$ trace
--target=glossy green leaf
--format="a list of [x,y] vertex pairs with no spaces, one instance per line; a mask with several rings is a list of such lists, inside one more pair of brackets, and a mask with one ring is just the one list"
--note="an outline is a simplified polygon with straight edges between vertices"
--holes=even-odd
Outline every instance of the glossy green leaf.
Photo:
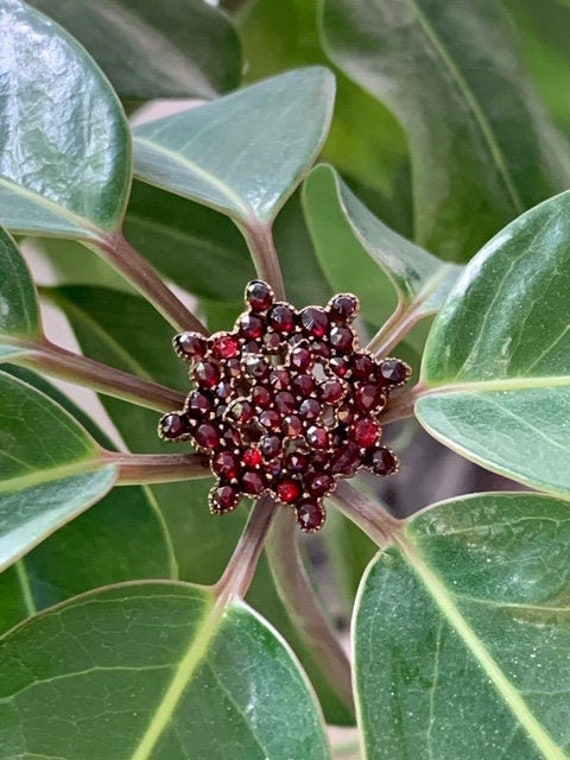
[[482,757],[527,760],[564,760],[570,750],[570,725],[566,717],[570,693],[570,627],[568,546],[570,541],[570,511],[567,503],[539,495],[516,493],[478,495],[435,505],[410,520],[393,546],[372,562],[361,586],[355,621],[356,680],[361,723],[368,759],[375,760],[454,758],[478,760]]
[[326,137],[331,117],[334,97],[334,78],[325,68],[313,67],[292,71],[246,88],[208,104],[144,124],[134,129],[135,172],[139,179],[216,209],[242,223],[271,222],[314,160]]
[[29,271],[24,260],[19,252],[13,239],[5,231],[0,229],[0,361],[6,361],[26,351],[24,348],[17,345],[18,340],[38,338],[41,333],[40,319],[36,291]]
[[82,44],[98,63],[119,95],[124,99],[137,100],[177,97],[211,98],[218,92],[224,92],[238,86],[241,72],[241,59],[239,39],[230,22],[224,14],[201,0],[185,0],[184,4],[173,0],[164,0],[159,4],[150,0],[116,0],[104,3],[87,0],[32,0],[31,5],[48,15],[63,26]]
[[529,207],[567,186],[570,175],[570,163],[567,143],[556,134],[519,65],[515,54],[516,42],[501,4],[469,0],[450,3],[445,0],[412,0],[404,4],[398,0],[324,0],[323,39],[331,58],[345,73],[387,105],[399,119],[408,136],[412,160],[416,241],[446,258],[467,258],[501,227]]
[[[255,758],[325,760],[329,756],[320,714],[304,675],[284,642],[264,621],[239,601],[221,608],[209,592],[186,584],[158,583],[117,586],[78,598],[17,627],[0,642],[0,660],[3,676],[0,691],[0,743],[6,756],[88,757],[92,760],[184,760],[189,757],[251,760]],[[287,730],[284,730],[282,708],[287,705]]]
[[430,391],[415,405],[418,418],[431,434],[469,458],[488,468],[530,485],[562,495],[570,496],[570,363],[570,256],[570,191],[555,197],[531,210],[509,225],[485,246],[469,264],[434,323],[427,343],[422,370],[423,381]]
[[30,386],[3,372],[0,378],[0,568],[5,568],[49,535],[103,497],[112,486],[116,475],[115,466],[98,463],[98,448],[95,443],[71,416],[47,397]]
[[4,42],[0,52],[0,223],[15,231],[75,238],[91,238],[118,229],[126,202],[130,181],[130,150],[127,124],[118,100],[103,74],[76,41],[54,22],[18,0],[0,0],[0,36]]

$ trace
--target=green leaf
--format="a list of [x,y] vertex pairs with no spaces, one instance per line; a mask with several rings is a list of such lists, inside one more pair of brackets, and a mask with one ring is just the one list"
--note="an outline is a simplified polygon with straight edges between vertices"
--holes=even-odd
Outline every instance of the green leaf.
[[[57,756],[131,760],[182,760],[189,757],[251,760],[255,758],[325,760],[329,754],[320,714],[304,675],[284,642],[264,621],[243,604],[216,605],[212,593],[185,584],[147,583],[118,586],[87,595],[44,613],[13,630],[1,641],[0,740],[5,756]],[[283,730],[283,708],[287,707],[287,730]]]
[[18,0],[0,0],[0,36],[5,42],[0,53],[0,222],[15,231],[75,238],[95,238],[119,228],[130,184],[130,151],[127,124],[119,102],[105,77],[79,44],[54,22]]
[[501,4],[478,0],[460,0],[451,4],[445,0],[355,0],[324,0],[323,39],[330,57],[345,73],[388,106],[399,119],[408,136],[412,160],[416,241],[446,258],[467,258],[501,227],[529,207],[567,186],[570,173],[567,144],[554,130],[520,67],[515,54],[516,42]]
[[429,392],[416,403],[416,415],[429,432],[447,445],[486,467],[532,486],[561,495],[570,495],[570,485],[568,421],[570,417],[570,379],[568,358],[570,354],[570,258],[567,253],[570,242],[570,191],[555,197],[531,210],[509,225],[484,247],[469,264],[434,322],[426,347],[422,369],[423,381]]
[[242,64],[239,39],[230,22],[224,14],[200,0],[187,0],[182,4],[174,0],[164,0],[158,5],[152,0],[122,0],[109,3],[94,3],[87,0],[32,0],[31,5],[50,16],[68,30],[87,50],[99,64],[120,96],[125,99],[138,100],[178,97],[212,98],[216,93],[233,89],[239,85]]
[[570,541],[570,513],[567,504],[542,495],[514,493],[478,495],[446,502],[426,510],[409,521],[393,547],[373,560],[362,583],[355,621],[356,684],[359,696],[361,725],[369,758],[377,760],[448,758],[516,758],[520,760],[564,760],[570,747],[570,737],[567,710],[570,688],[570,626],[568,545]]
[[138,126],[134,130],[135,172],[139,179],[214,208],[242,223],[270,223],[301,180],[323,144],[330,122],[334,97],[334,78],[325,68],[313,67],[289,72],[249,87],[205,105]]
[[41,329],[36,290],[29,271],[14,241],[5,231],[0,228],[0,270],[1,274],[0,287],[0,362],[25,353],[25,348],[18,345],[18,339],[30,339],[39,338],[41,334]]
[[116,467],[98,462],[99,450],[96,444],[71,416],[46,396],[28,385],[3,372],[0,375],[0,396],[2,403],[0,414],[0,569],[8,566],[64,524],[74,518],[107,493],[115,481]]

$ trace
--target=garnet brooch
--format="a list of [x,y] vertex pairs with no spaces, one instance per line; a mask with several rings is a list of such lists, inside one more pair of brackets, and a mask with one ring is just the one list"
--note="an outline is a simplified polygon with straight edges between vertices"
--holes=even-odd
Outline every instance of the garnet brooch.
[[323,499],[334,491],[338,479],[351,477],[362,467],[382,476],[396,472],[398,465],[394,452],[381,445],[381,427],[378,419],[392,390],[408,381],[411,368],[403,361],[392,358],[378,360],[358,346],[358,338],[351,325],[360,310],[357,298],[350,294],[335,295],[325,308],[310,306],[298,311],[289,303],[276,301],[269,286],[258,279],[247,284],[245,299],[248,310],[238,317],[232,332],[219,332],[206,339],[198,333],[186,332],[174,337],[175,353],[190,364],[190,376],[196,387],[187,397],[184,409],[164,415],[159,424],[159,436],[165,440],[192,441],[198,452],[208,455],[211,469],[217,480],[209,495],[210,511],[217,514],[232,511],[245,495],[258,497],[265,492],[282,504],[294,507],[300,527],[309,533],[319,530],[326,516]]

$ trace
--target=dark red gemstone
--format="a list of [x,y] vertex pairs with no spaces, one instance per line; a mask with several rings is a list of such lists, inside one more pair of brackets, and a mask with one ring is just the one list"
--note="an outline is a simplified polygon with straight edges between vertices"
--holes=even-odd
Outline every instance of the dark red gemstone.
[[262,426],[269,429],[275,430],[279,430],[281,422],[281,415],[277,412],[273,410],[264,410],[259,416],[259,421]]
[[254,386],[252,393],[252,400],[255,405],[260,408],[266,408],[270,405],[272,400],[271,395],[267,389],[262,386]]
[[264,468],[264,472],[267,478],[270,479],[278,478],[282,474],[282,470],[283,470],[281,461],[279,459],[275,459],[265,464]]
[[243,453],[242,458],[243,464],[248,467],[252,468],[261,465],[263,460],[260,449],[250,448]]
[[363,419],[356,422],[349,435],[358,446],[366,448],[374,445],[380,432],[380,426],[371,419]]
[[236,336],[228,334],[223,334],[213,339],[212,346],[212,351],[215,357],[219,359],[228,359],[237,355],[240,348],[240,341]]
[[176,353],[183,358],[189,359],[200,358],[205,355],[207,347],[205,338],[193,332],[186,332],[175,336],[173,343]]
[[194,437],[198,445],[204,448],[214,449],[219,443],[219,433],[215,426],[206,423],[199,426],[194,435]]
[[331,469],[332,473],[342,475],[346,478],[352,476],[358,467],[361,461],[360,452],[359,448],[354,444],[349,442],[334,451],[331,461]]
[[220,382],[216,387],[214,392],[217,397],[222,400],[226,400],[231,396],[233,392],[233,388],[229,382]]
[[314,502],[305,501],[297,507],[296,511],[297,515],[297,521],[304,532],[315,532],[321,528],[325,520],[326,514],[324,506]]
[[243,353],[257,354],[261,352],[261,345],[258,341],[250,339],[245,342],[243,349]]
[[352,407],[347,404],[343,404],[337,411],[338,421],[346,425],[350,424],[354,419],[355,413]]
[[241,481],[243,489],[247,494],[254,495],[258,495],[262,493],[266,486],[263,476],[259,471],[250,471],[243,474]]
[[308,461],[307,456],[302,453],[298,452],[291,452],[286,456],[285,461],[285,466],[288,471],[298,473],[303,472],[307,469]]
[[270,367],[262,356],[255,354],[250,356],[246,356],[244,363],[245,369],[248,375],[256,379],[262,379],[268,375]]
[[213,472],[219,476],[227,480],[230,480],[238,476],[240,465],[238,456],[232,452],[222,451],[214,455],[211,465]]
[[310,459],[311,466],[316,470],[328,468],[330,461],[330,453],[327,451],[312,451]]
[[244,424],[250,421],[253,416],[253,410],[252,406],[249,402],[240,400],[233,404],[228,411],[229,418],[240,424]]
[[272,459],[278,455],[281,451],[282,443],[280,437],[269,435],[263,437],[260,441],[260,448],[264,456],[268,459]]
[[248,283],[245,294],[246,300],[254,311],[266,311],[271,305],[273,301],[273,297],[270,287],[264,282],[259,280],[255,280]]
[[269,313],[268,318],[268,323],[273,329],[282,334],[287,334],[293,331],[295,326],[295,316],[293,310],[288,306],[284,304],[276,304]]
[[291,351],[290,358],[290,362],[292,366],[301,371],[304,371],[310,367],[312,363],[312,355],[310,350],[303,346],[297,346]]
[[315,426],[312,426],[307,429],[306,438],[311,447],[319,449],[325,449],[329,447],[330,441],[328,431],[323,428]]
[[225,417],[226,412],[228,408],[229,407],[225,404],[218,404],[218,405],[215,410],[215,418],[218,420],[223,420]]
[[321,307],[307,307],[301,311],[301,322],[306,332],[310,335],[318,338],[324,336],[327,332],[329,321],[327,314]]
[[282,369],[277,369],[272,371],[269,375],[268,380],[269,385],[276,391],[288,390],[290,385],[290,378],[289,374],[286,370]]
[[287,391],[282,391],[276,394],[275,401],[275,407],[282,415],[286,415],[292,413],[295,409],[296,405],[294,396]]
[[264,329],[263,321],[258,317],[248,314],[242,316],[239,321],[239,331],[242,336],[246,338],[256,340],[262,336]]
[[385,402],[385,397],[381,389],[377,385],[365,384],[358,387],[355,392],[354,397],[357,405],[362,411],[366,412],[377,409],[379,407],[383,406]]
[[343,385],[338,380],[330,380],[332,381],[327,381],[320,386],[320,394],[323,401],[327,403],[336,403],[343,397],[344,393]]
[[300,435],[303,429],[303,424],[299,417],[295,415],[287,415],[283,420],[282,426],[282,430],[285,435],[292,438]]
[[264,337],[263,341],[266,349],[270,352],[277,352],[282,343],[281,337],[276,333],[267,333]]
[[320,497],[330,492],[333,487],[335,482],[333,477],[326,473],[313,473],[307,476],[306,483],[307,489],[312,496]]
[[210,492],[209,502],[211,511],[217,513],[229,511],[236,507],[240,499],[240,493],[238,489],[231,485],[225,484],[213,488]]
[[361,354],[356,356],[353,361],[352,366],[353,373],[356,378],[360,380],[368,380],[375,370],[375,364],[371,357],[365,354]]
[[305,397],[311,394],[315,388],[315,380],[313,376],[308,374],[300,374],[295,377],[291,385],[293,392],[298,395]]
[[313,420],[317,418],[321,413],[321,406],[319,402],[315,399],[309,398],[302,402],[300,406],[299,411],[300,416],[307,420]]
[[329,365],[331,369],[336,375],[340,377],[344,377],[349,369],[349,365],[346,359],[342,357],[337,356],[330,359]]
[[372,453],[370,464],[371,468],[376,474],[384,476],[391,474],[397,471],[398,467],[398,462],[393,452],[386,448],[381,448]]
[[225,428],[224,432],[222,437],[224,442],[230,447],[235,448],[241,445],[241,438],[239,432],[233,428]]
[[399,385],[403,383],[408,379],[410,372],[408,365],[401,360],[389,358],[382,361],[379,368],[379,374],[389,385]]
[[189,416],[195,419],[199,419],[208,416],[213,406],[210,397],[199,391],[194,391],[189,395],[186,406]]
[[317,357],[322,358],[328,359],[330,356],[330,348],[328,344],[322,341],[315,341],[312,347],[313,352]]
[[277,495],[279,500],[287,504],[290,504],[296,501],[301,495],[301,488],[298,482],[290,479],[285,479],[278,484],[277,489]]
[[330,345],[336,350],[343,353],[348,352],[352,347],[354,336],[351,329],[347,327],[336,326],[331,329],[329,337]]
[[175,439],[186,434],[187,432],[187,426],[185,416],[175,413],[171,413],[162,417],[159,424],[160,434],[167,439]]
[[225,366],[226,374],[232,377],[239,377],[242,371],[240,358],[231,358],[225,362]]
[[217,385],[220,379],[220,369],[218,365],[210,362],[200,361],[195,366],[193,374],[196,383],[202,387],[207,388],[212,388]]
[[332,299],[330,303],[330,310],[331,316],[335,321],[344,322],[351,320],[357,313],[359,307],[358,300],[351,294],[339,294]]

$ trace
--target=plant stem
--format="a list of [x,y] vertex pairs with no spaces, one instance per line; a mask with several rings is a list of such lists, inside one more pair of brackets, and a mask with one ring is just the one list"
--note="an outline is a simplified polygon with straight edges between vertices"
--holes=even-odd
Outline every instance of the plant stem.
[[283,277],[273,237],[271,225],[263,225],[255,219],[248,224],[239,227],[248,245],[258,276],[272,287],[277,299],[284,300],[285,296]]
[[266,549],[273,578],[280,598],[287,610],[294,626],[299,631],[306,646],[332,688],[349,710],[354,711],[350,663],[319,603],[305,571],[299,551],[297,539],[297,527],[289,510],[279,509],[268,539]]
[[404,522],[393,517],[379,504],[346,482],[340,481],[331,498],[345,515],[368,535],[380,548],[384,548],[392,542],[394,536],[401,531]]
[[421,397],[430,391],[423,383],[420,382],[408,391],[404,392],[392,397],[388,402],[387,407],[381,412],[380,420],[382,424],[386,424],[413,416],[415,403]]
[[218,600],[223,600],[226,605],[234,598],[243,598],[248,591],[271,524],[277,512],[274,500],[268,496],[262,496],[254,505],[247,523],[236,547],[221,577],[214,587]]
[[378,356],[387,356],[394,346],[397,345],[422,317],[415,309],[413,304],[407,305],[400,303],[392,315],[384,324],[370,341],[367,347],[368,350]]
[[95,250],[129,281],[135,288],[151,302],[170,324],[179,330],[184,331],[189,330],[208,335],[208,330],[165,284],[154,268],[133,248],[120,232],[97,241]]
[[141,406],[163,412],[172,409],[182,408],[185,398],[183,394],[162,385],[143,379],[62,348],[50,342],[46,337],[41,340],[26,345],[29,353],[15,359],[17,363],[50,375]]
[[101,457],[104,462],[117,465],[119,469],[117,485],[135,485],[171,482],[210,477],[211,473],[207,457],[199,454],[136,454],[103,450]]

